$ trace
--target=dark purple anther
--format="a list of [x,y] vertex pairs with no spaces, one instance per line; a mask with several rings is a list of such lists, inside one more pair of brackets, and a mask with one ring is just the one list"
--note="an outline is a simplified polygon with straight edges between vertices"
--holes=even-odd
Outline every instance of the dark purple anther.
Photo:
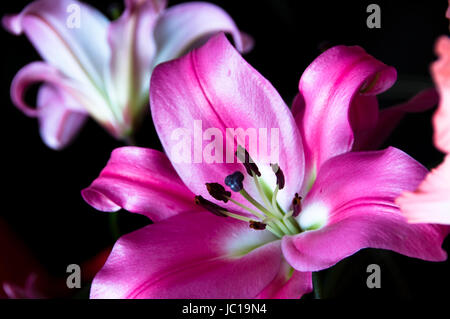
[[298,193],[296,193],[292,203],[293,209],[293,215],[291,216],[297,217],[300,213],[302,209],[301,204],[301,202],[302,198],[298,196]]
[[227,211],[226,209],[209,201],[205,199],[202,196],[198,195],[200,196],[195,196],[195,203],[200,206],[204,208],[215,215],[222,217],[228,217],[225,213],[222,213]]
[[285,184],[285,178],[283,173],[281,169],[278,165],[279,164],[271,164],[272,169],[275,174],[277,179],[277,183],[278,187],[280,190],[284,188]]
[[266,228],[266,224],[265,224],[261,222],[255,221],[251,220],[253,221],[250,221],[250,225],[249,223],[250,228],[257,230],[264,230]]
[[231,197],[231,192],[225,190],[225,188],[221,185],[217,183],[206,183],[206,186],[209,193],[212,197],[220,201],[227,202],[228,202],[229,197]]
[[253,173],[259,177],[261,174],[257,166],[252,159],[246,149],[240,146],[238,146],[238,148],[236,152],[236,157],[241,161],[245,168],[247,172],[250,176],[253,176]]

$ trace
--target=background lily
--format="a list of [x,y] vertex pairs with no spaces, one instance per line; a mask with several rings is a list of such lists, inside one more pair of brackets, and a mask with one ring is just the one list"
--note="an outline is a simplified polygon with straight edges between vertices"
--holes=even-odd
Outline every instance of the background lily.
[[[172,59],[184,53],[193,46],[197,45],[216,32],[223,31],[231,34],[237,48],[243,53],[252,47],[252,40],[247,36],[240,33],[231,17],[219,7],[208,3],[200,2],[184,3],[165,10],[166,0],[126,0],[124,13],[116,20],[111,22],[101,13],[88,5],[72,0],[37,0],[25,7],[20,14],[5,16],[2,21],[5,28],[16,35],[24,33],[29,39],[45,61],[30,63],[18,72],[11,85],[11,97],[14,104],[27,115],[39,118],[41,137],[50,148],[59,149],[67,145],[71,141],[82,126],[89,114],[115,137],[124,140],[129,139],[148,102],[148,88],[151,71],[158,63]],[[39,90],[36,108],[27,105],[23,98],[26,90],[32,83],[44,82]]]
[[[218,35],[184,57],[158,66],[153,73],[150,92],[151,110],[157,131],[167,155],[155,150],[132,147],[116,148],[101,175],[81,194],[89,204],[102,211],[115,211],[121,208],[148,216],[156,223],[119,238],[105,265],[93,281],[91,298],[298,298],[312,290],[311,272],[326,268],[365,247],[389,249],[408,256],[436,261],[445,260],[446,254],[440,247],[447,229],[436,225],[410,225],[393,202],[401,191],[414,189],[426,173],[426,169],[406,154],[395,148],[370,152],[350,152],[353,144],[352,126],[338,127],[344,121],[349,122],[349,108],[355,100],[366,94],[376,94],[386,89],[395,79],[395,72],[359,48],[339,46],[326,51],[312,65],[321,60],[321,69],[311,73],[306,71],[299,83],[319,77],[325,87],[333,87],[336,77],[344,81],[332,91],[315,86],[300,86],[302,96],[311,96],[305,101],[303,110],[294,117],[273,86],[255,70],[244,61],[223,35]],[[216,127],[224,133],[226,128],[280,128],[280,162],[273,165],[256,161],[253,165],[238,163],[178,163],[173,161],[171,132],[178,127],[188,127],[199,118],[205,127]],[[324,121],[323,117],[309,116],[325,103],[338,100],[346,106],[345,112],[335,112],[340,121]],[[310,135],[302,133],[304,122],[311,123],[311,136],[318,136],[326,130],[333,132],[346,130],[347,140],[334,134],[316,144],[311,143]],[[366,61],[354,68],[345,68],[357,51]],[[320,155],[321,160],[310,165],[306,151]],[[368,82],[376,77],[369,89],[363,89]]]
[[434,129],[434,144],[438,149],[446,154],[442,163],[431,171],[424,180],[414,192],[404,192],[396,201],[410,223],[437,223],[450,225],[450,116],[450,38],[446,36],[442,36],[436,43],[436,52],[440,59],[432,64],[431,71],[434,81],[438,88],[441,98],[439,106],[434,115],[433,121]]

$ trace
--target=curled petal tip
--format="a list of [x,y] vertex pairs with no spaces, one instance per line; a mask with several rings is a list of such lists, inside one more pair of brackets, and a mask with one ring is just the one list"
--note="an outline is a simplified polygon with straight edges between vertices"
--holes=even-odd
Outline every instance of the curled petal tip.
[[20,21],[20,16],[15,14],[9,14],[11,15],[6,15],[2,17],[2,26],[7,30],[12,33],[16,35],[20,35],[21,34],[23,29],[22,28]]

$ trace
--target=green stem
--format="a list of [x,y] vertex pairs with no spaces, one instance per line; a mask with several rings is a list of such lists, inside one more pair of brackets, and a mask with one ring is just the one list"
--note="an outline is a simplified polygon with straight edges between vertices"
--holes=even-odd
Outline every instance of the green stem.
[[317,299],[322,299],[322,292],[320,280],[318,272],[314,272],[312,273],[312,277],[314,292],[314,298]]
[[118,220],[119,214],[119,213],[115,212],[117,213],[109,213],[109,225],[110,231],[115,242],[120,236],[120,229]]

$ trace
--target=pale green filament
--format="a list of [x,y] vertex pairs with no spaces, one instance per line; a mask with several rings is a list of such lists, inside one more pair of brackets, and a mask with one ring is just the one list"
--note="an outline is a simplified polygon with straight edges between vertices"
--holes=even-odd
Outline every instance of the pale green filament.
[[242,208],[248,211],[256,217],[262,220],[266,218],[266,217],[256,211],[245,205],[238,202],[231,198],[228,198],[228,200],[232,202]]
[[247,222],[251,222],[253,220],[249,218],[241,215],[236,214],[226,211],[222,211],[223,214],[229,217],[230,217],[243,221]]
[[[278,184],[275,188],[272,194],[264,192],[261,182],[253,172],[253,180],[260,196],[264,202],[265,205],[263,205],[252,197],[243,187],[239,192],[242,196],[254,206],[257,210],[249,207],[235,200],[228,197],[230,201],[247,211],[257,218],[263,223],[266,224],[266,229],[273,233],[276,236],[280,238],[286,235],[294,235],[300,233],[301,231],[294,218],[292,217],[293,211],[286,213],[279,207],[276,199],[279,189]],[[250,219],[239,215],[241,220],[246,221],[250,221]],[[228,213],[227,211],[226,216],[234,217],[237,214]]]
[[277,184],[276,186],[273,193],[272,200],[272,206],[275,211],[281,216],[282,216],[284,222],[289,229],[289,230],[292,234],[296,234],[300,232],[300,230],[298,226],[292,222],[290,216],[287,216],[287,214],[282,213],[278,206],[276,199],[278,193],[279,187]]

